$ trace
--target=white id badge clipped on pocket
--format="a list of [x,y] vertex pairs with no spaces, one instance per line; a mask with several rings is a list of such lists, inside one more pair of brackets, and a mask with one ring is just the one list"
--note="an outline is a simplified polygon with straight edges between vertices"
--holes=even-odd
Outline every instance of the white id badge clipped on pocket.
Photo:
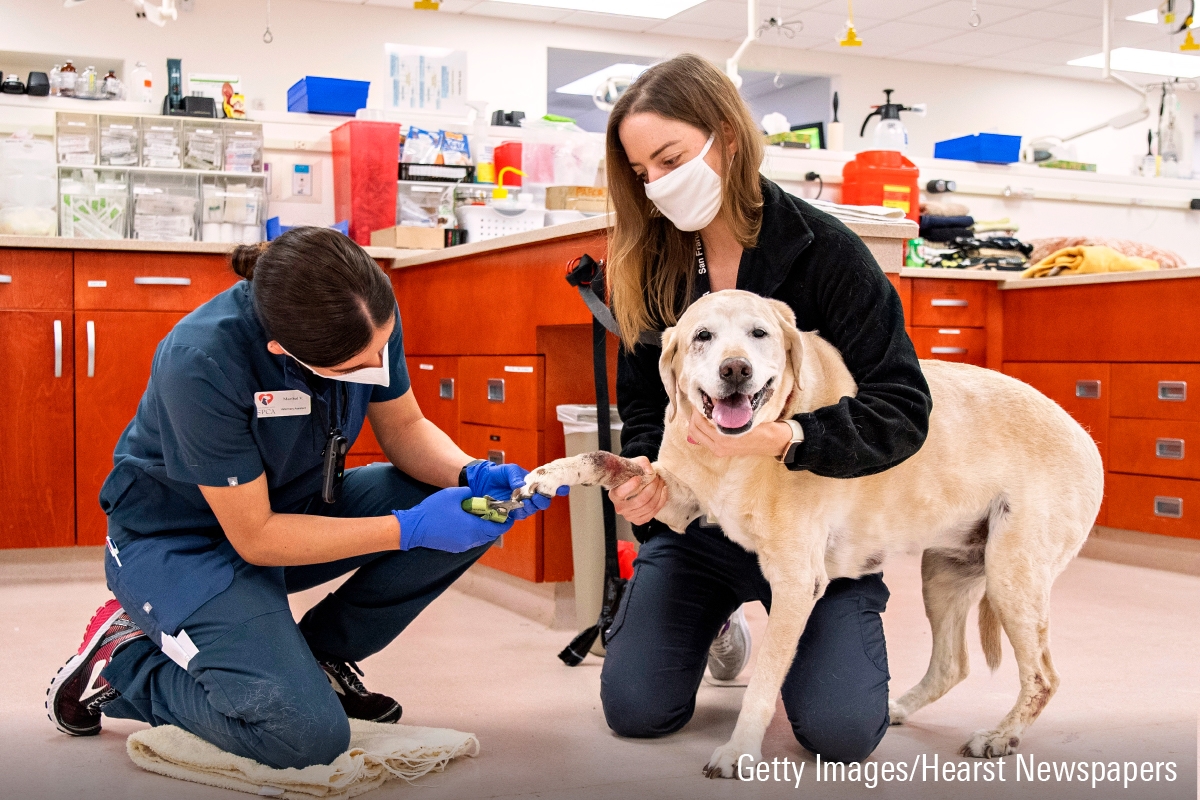
[[311,396],[299,390],[282,390],[271,392],[256,392],[253,398],[258,418],[294,416],[303,416],[311,413]]

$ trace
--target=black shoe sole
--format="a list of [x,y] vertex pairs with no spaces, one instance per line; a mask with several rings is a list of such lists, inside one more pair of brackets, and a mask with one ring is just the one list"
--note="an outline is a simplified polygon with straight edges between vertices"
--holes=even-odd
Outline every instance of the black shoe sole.
[[45,706],[48,718],[58,730],[68,735],[78,737],[99,735],[101,728],[99,719],[94,727],[84,728],[74,728],[57,718],[53,711],[52,706],[56,699],[61,688],[73,678],[78,669],[87,662],[88,648],[84,653],[73,655],[56,674],[46,692]]
[[393,724],[398,723],[402,716],[403,711],[401,705],[396,703],[393,708],[371,721],[384,724]]

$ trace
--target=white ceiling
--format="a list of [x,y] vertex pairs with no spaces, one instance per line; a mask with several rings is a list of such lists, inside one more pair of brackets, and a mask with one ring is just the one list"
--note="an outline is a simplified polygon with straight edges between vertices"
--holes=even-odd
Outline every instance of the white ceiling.
[[[864,46],[844,49],[835,43],[846,22],[846,0],[759,0],[759,14],[764,18],[781,14],[786,21],[802,21],[803,29],[790,40],[772,32],[759,39],[760,45],[952,65],[963,65],[1069,77],[1093,77],[1099,70],[1067,66],[1069,60],[1101,51],[1101,0],[976,0],[982,23],[977,29],[968,26],[972,0],[855,0],[855,24]],[[577,26],[734,42],[745,38],[746,8],[739,0],[707,0],[666,20],[661,20],[572,11],[483,0],[442,0],[438,13],[481,15]],[[1183,36],[1170,39],[1159,26],[1125,21],[1126,16],[1156,7],[1159,0],[1114,0],[1113,45],[1176,51]],[[358,4],[411,8],[413,0],[336,0]]]

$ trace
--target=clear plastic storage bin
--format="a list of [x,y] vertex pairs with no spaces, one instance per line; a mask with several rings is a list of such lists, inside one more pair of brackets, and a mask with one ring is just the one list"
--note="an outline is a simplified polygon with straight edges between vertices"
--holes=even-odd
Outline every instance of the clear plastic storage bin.
[[89,166],[97,164],[98,120],[96,115],[91,114],[61,113],[56,114],[56,137],[59,164]]
[[127,236],[129,197],[129,172],[121,169],[87,168],[61,168],[59,176],[59,214],[60,236],[93,239],[121,239]]
[[223,126],[224,136],[224,169],[229,172],[246,173],[261,173],[263,169],[262,151],[263,147],[263,134],[261,124],[253,123],[226,121]]
[[141,167],[179,169],[182,163],[182,121],[163,117],[161,118],[145,118],[142,122],[142,138]]
[[140,162],[141,122],[140,117],[100,115],[99,120],[99,162],[100,166],[123,167],[137,167]]
[[184,120],[182,126],[182,168],[206,171],[222,169],[223,137],[220,123],[215,120]]
[[444,184],[414,181],[398,183],[396,224],[405,226],[428,227],[443,227],[455,225],[455,184]]
[[34,137],[27,132],[19,132],[13,136],[0,140],[0,234],[43,236],[53,236],[58,225],[54,209],[57,201],[55,149],[53,141]]
[[135,173],[132,182],[133,213],[131,231],[132,238],[143,240],[180,242],[196,240],[199,199],[199,175]]
[[263,240],[266,201],[263,177],[249,178],[218,176],[206,176],[202,178],[201,240],[207,242],[224,242],[255,243]]

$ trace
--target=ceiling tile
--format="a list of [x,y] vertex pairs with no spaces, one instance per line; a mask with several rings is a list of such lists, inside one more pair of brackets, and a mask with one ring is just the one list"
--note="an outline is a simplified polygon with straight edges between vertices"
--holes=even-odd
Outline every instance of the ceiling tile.
[[[914,12],[903,17],[903,21],[911,23],[965,31],[972,30],[968,23],[972,8],[971,0],[951,0]],[[979,11],[982,22],[981,29],[985,29],[994,24],[1027,13],[1025,10],[987,3]]]
[[[1056,13],[1072,14],[1094,18],[1098,23],[1101,19],[1102,13],[1102,4],[1096,0],[1063,0],[1052,5],[1047,9]],[[1116,19],[1123,19],[1127,16],[1157,7],[1157,0],[1113,0],[1113,11]]]
[[485,0],[470,9],[470,13],[487,16],[507,18],[531,21],[554,22],[572,13],[567,10],[502,2],[489,2]]
[[590,12],[575,11],[556,21],[558,24],[607,29],[619,31],[642,32],[660,23],[660,20],[651,18],[606,14]]
[[1045,42],[1034,46],[1008,52],[991,58],[1008,59],[1042,65],[1066,65],[1068,61],[1094,54],[1097,49],[1086,45],[1075,44],[1064,42]]
[[744,30],[746,25],[747,13],[745,3],[728,0],[709,0],[679,13],[669,19],[673,21],[720,27],[728,27]]
[[[854,5],[856,24],[859,16],[885,21],[903,18],[917,10],[938,4],[939,0],[855,0]],[[814,7],[815,11],[845,15],[847,8],[846,0],[826,0],[828,1]],[[769,8],[771,0],[764,0],[759,8]]]
[[957,53],[933,51],[927,48],[919,48],[898,54],[895,58],[901,60],[935,64],[944,64],[957,65],[964,64],[976,56],[969,53]]
[[[997,0],[993,3],[992,0],[981,0],[985,7],[998,6],[1004,6],[1029,10],[1044,10],[1062,0]],[[1098,4],[1101,0],[1092,0]]]
[[935,52],[964,54],[976,59],[989,57],[1013,50],[1038,44],[1034,39],[995,34],[985,31],[974,31],[942,39],[925,46],[929,50]]
[[[828,41],[841,37],[844,31],[846,20],[845,16],[831,13],[815,11],[800,12],[796,17],[804,24],[800,35],[806,38],[810,37]],[[861,19],[856,18],[856,30],[865,31],[869,26],[883,24],[882,20],[869,19],[865,18]]]
[[731,37],[729,26],[715,26],[676,21],[670,18],[650,28],[647,32],[655,34],[690,38],[726,40]]
[[990,25],[986,28],[990,32],[1015,36],[1024,36],[1041,40],[1050,40],[1066,35],[1095,31],[1098,36],[1101,26],[1099,18],[1093,20],[1083,17],[1040,11],[1033,12]]

